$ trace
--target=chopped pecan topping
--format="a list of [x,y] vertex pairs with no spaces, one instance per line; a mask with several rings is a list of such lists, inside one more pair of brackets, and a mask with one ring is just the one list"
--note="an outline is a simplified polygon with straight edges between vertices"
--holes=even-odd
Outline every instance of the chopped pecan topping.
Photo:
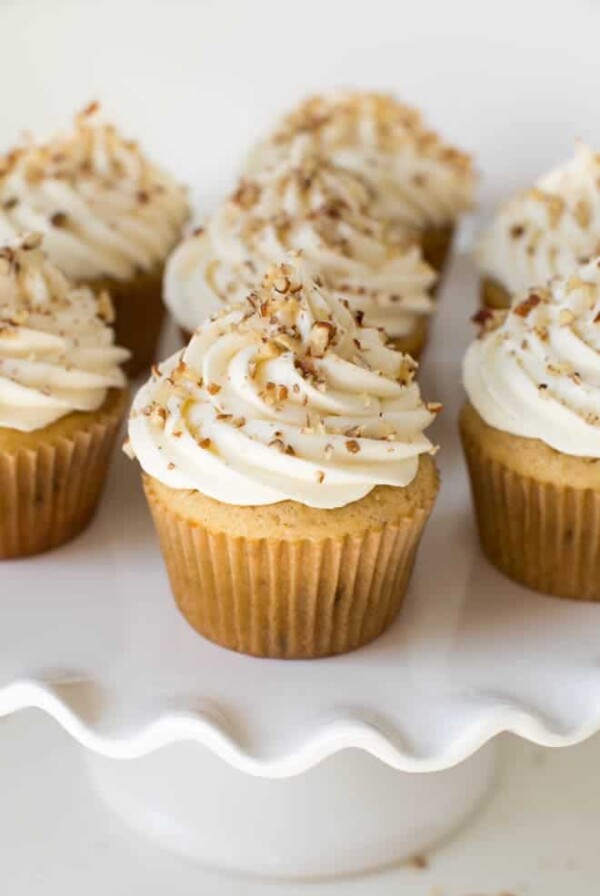
[[52,225],[57,228],[63,228],[67,226],[68,222],[68,215],[64,212],[58,211],[51,215],[50,221]]
[[[97,306],[97,311],[99,318],[109,324],[114,323],[115,319],[114,307],[109,295],[106,291],[102,291],[98,297]],[[152,372],[154,373],[154,368]]]
[[337,330],[334,324],[328,321],[318,321],[313,324],[310,334],[310,346],[312,354],[317,357],[322,357],[335,338]]
[[523,318],[527,317],[534,308],[540,304],[541,298],[537,293],[531,293],[522,301],[514,306],[513,310],[516,315]]
[[235,204],[245,209],[250,209],[256,202],[260,195],[260,187],[254,182],[242,180],[237,189],[231,197],[231,201]]
[[574,313],[571,309],[567,308],[562,308],[559,312],[559,322],[560,326],[569,326],[574,323],[576,317]]

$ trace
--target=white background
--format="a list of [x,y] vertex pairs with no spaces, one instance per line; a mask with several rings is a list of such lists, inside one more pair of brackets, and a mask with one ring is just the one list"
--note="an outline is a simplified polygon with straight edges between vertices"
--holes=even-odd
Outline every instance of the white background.
[[10,145],[23,128],[44,134],[67,124],[73,112],[97,97],[125,131],[137,136],[192,187],[201,206],[215,199],[231,181],[247,144],[282,110],[307,92],[330,86],[365,86],[393,90],[426,111],[429,119],[448,139],[475,152],[482,179],[482,197],[497,197],[516,185],[525,183],[569,152],[575,137],[581,136],[600,144],[600,118],[598,112],[600,5],[594,0],[516,0],[361,0],[136,0],[6,0],[0,4],[2,111],[0,118],[0,145]]
[[[565,2],[434,0],[344,0],[171,2],[24,0],[0,3],[0,145],[9,147],[24,128],[43,135],[67,125],[73,112],[97,97],[126,134],[137,137],[191,187],[198,210],[207,208],[231,183],[248,143],[280,111],[307,92],[337,85],[391,89],[425,110],[431,122],[450,140],[474,152],[481,175],[481,200],[485,208],[566,156],[579,135],[600,146],[600,52],[600,4],[587,0]],[[0,892],[15,896],[113,892],[118,896],[192,893],[253,896],[285,892],[282,886],[220,880],[158,851],[122,830],[94,801],[81,770],[79,749],[49,723],[29,715],[0,724]],[[600,748],[594,744],[540,760],[540,751],[513,746],[503,789],[478,826],[438,853],[427,872],[410,870],[345,885],[338,890],[348,896],[397,892],[407,896],[495,896],[504,891],[520,896],[595,896],[599,889],[591,874],[600,865],[595,846],[600,806],[598,775]],[[332,887],[292,888],[294,892],[333,893]]]

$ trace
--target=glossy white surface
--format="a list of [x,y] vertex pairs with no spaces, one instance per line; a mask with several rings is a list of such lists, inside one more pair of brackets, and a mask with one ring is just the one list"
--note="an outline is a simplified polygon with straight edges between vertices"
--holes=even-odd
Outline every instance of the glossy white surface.
[[231,872],[289,879],[319,879],[355,875],[393,865],[428,850],[449,836],[477,810],[489,794],[498,776],[497,744],[492,741],[467,760],[451,769],[427,774],[414,774],[393,769],[359,749],[342,750],[301,775],[279,779],[251,776],[234,768],[210,751],[194,743],[178,743],[131,761],[108,759],[88,750],[86,759],[97,792],[125,822],[161,846],[211,867]]
[[175,610],[134,464],[118,454],[100,516],[80,539],[48,556],[2,565],[4,623],[0,629],[0,713],[30,704],[43,706],[91,749],[116,758],[142,755],[165,743],[187,738],[201,741],[239,769],[257,774],[279,776],[297,773],[339,749],[359,745],[396,768],[409,771],[442,769],[464,759],[498,731],[511,730],[540,743],[563,746],[585,738],[600,726],[600,606],[548,599],[511,584],[481,558],[473,528],[465,471],[456,433],[456,415],[462,400],[458,363],[471,329],[465,320],[476,289],[474,270],[467,258],[458,258],[449,274],[434,335],[422,369],[423,393],[444,402],[445,409],[432,431],[442,445],[439,457],[444,485],[424,539],[404,611],[388,633],[374,643],[348,656],[309,662],[262,661],[227,652],[198,637]]
[[[546,750],[510,737],[505,743],[500,786],[476,818],[448,843],[425,854],[426,868],[403,866],[380,873],[333,883],[271,883],[204,871],[200,866],[155,847],[129,830],[94,797],[84,762],[88,755],[52,721],[40,713],[25,712],[0,723],[0,790],[3,799],[0,814],[0,855],[2,859],[2,891],[13,896],[63,896],[85,892],[86,896],[166,896],[356,896],[566,896],[598,896],[598,814],[600,810],[600,738],[568,750]],[[231,845],[232,858],[238,850],[237,841]]]
[[[202,740],[238,767],[252,772],[283,775],[297,772],[343,746],[359,743],[389,763],[407,769],[440,769],[467,755],[496,731],[509,728],[535,740],[566,745],[590,734],[600,722],[600,672],[597,661],[600,608],[549,601],[512,586],[479,559],[453,423],[461,395],[457,385],[458,359],[467,338],[465,320],[476,301],[473,269],[459,260],[443,297],[443,309],[423,372],[424,392],[448,404],[438,429],[445,486],[421,553],[411,593],[401,619],[382,640],[351,657],[284,666],[229,655],[194,636],[173,608],[133,466],[119,456],[100,517],[81,539],[50,556],[3,567],[1,572],[0,701],[4,713],[30,702],[45,706],[88,746],[112,756],[138,755],[181,736]],[[492,7],[472,0],[427,4],[373,0],[368,5],[307,0],[293,14],[278,0],[154,3],[114,0],[92,5],[72,0],[21,0],[0,4],[0,27],[6,36],[0,66],[4,85],[0,141],[8,147],[23,127],[51,133],[94,97],[102,98],[108,115],[140,137],[146,149],[190,184],[199,208],[206,209],[229,187],[246,148],[275,115],[308,91],[343,83],[393,89],[421,107],[446,138],[474,151],[481,170],[484,210],[569,155],[576,135],[600,146],[600,119],[595,115],[590,88],[600,77],[600,58],[596,47],[600,9],[588,0],[574,0],[568,8],[538,0],[510,0]]]

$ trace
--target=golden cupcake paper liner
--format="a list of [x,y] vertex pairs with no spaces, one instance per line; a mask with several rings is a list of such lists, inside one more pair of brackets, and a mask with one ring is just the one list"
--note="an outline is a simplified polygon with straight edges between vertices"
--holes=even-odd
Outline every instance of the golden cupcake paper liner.
[[111,453],[127,398],[123,392],[123,400],[115,403],[115,407],[85,428],[47,443],[41,442],[34,448],[25,448],[14,451],[0,451],[0,559],[19,558],[48,551],[70,540],[80,533],[90,521],[97,507],[106,476]]
[[413,515],[364,534],[322,540],[262,538],[252,539],[210,530],[173,513],[157,496],[148,477],[144,477],[147,498],[155,523],[175,599],[186,620],[203,636],[224,647],[253,656],[292,659],[323,657],[353,650],[378,637],[398,614],[406,590],[420,537],[431,508],[415,510]]
[[104,290],[108,292],[113,304],[115,315],[115,343],[130,350],[131,358],[123,366],[128,376],[135,377],[150,367],[156,358],[158,345],[166,312],[162,299],[163,265],[146,272],[140,272],[132,278],[124,281],[108,278],[91,281],[87,283],[97,295]]
[[496,459],[490,457],[469,439],[462,437],[470,475],[474,505],[481,544],[484,552],[492,564],[512,579],[535,590],[559,597],[586,600],[600,600],[600,493],[593,490],[560,486],[517,473]]

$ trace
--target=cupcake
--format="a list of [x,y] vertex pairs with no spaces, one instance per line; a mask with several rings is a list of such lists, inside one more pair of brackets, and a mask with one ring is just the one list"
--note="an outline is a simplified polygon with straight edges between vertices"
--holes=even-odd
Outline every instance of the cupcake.
[[600,600],[600,357],[600,258],[581,266],[571,277],[553,279],[546,288],[532,290],[512,306],[511,311],[479,312],[483,325],[480,337],[468,348],[463,367],[464,382],[469,401],[461,413],[460,426],[469,471],[481,544],[489,560],[509,577],[534,589],[565,598]]
[[445,143],[428,128],[419,112],[388,95],[361,91],[337,91],[308,98],[281,120],[272,133],[254,149],[248,161],[248,170],[252,173],[274,164],[289,151],[289,146],[299,134],[308,135],[316,147],[333,161],[358,173],[368,182],[377,200],[382,214],[401,224],[420,238],[426,261],[441,273],[447,258],[456,222],[461,215],[472,208],[475,183],[475,177],[470,157]]
[[128,351],[113,345],[114,331],[109,325],[113,311],[107,293],[97,297],[89,288],[72,286],[40,249],[41,235],[33,234],[0,244],[0,558],[15,558],[47,551],[75,537],[90,520],[96,508],[104,482],[110,454],[127,401],[126,378],[118,366],[128,358]]
[[583,143],[578,143],[573,158],[563,166],[542,177],[533,188],[523,191],[504,205],[481,240],[476,255],[482,278],[482,302],[490,308],[507,308],[513,297],[556,276],[569,277],[582,262],[600,250],[600,156]]
[[164,263],[173,246],[179,241],[188,212],[184,191],[168,174],[146,159],[136,144],[121,137],[114,127],[101,121],[97,104],[93,104],[76,118],[73,132],[41,144],[28,145],[0,158],[0,239],[10,238],[25,230],[39,231],[45,235],[44,246],[49,258],[71,281],[89,286],[99,295],[108,290],[114,305],[116,341],[132,352],[127,371],[133,376],[149,366],[154,358],[164,314],[161,296]]
[[431,443],[423,433],[439,406],[425,406],[414,379],[415,361],[387,347],[379,331],[359,326],[347,307],[314,281],[297,257],[268,271],[261,285],[241,304],[225,309],[198,329],[186,348],[164,362],[136,397],[130,419],[128,453],[138,459],[176,602],[188,622],[205,637],[232,650],[263,657],[312,658],[350,651],[377,637],[394,619],[402,603],[420,537],[439,487]]
[[259,285],[268,266],[282,262],[291,250],[301,250],[305,261],[328,288],[347,299],[353,312],[364,316],[366,326],[382,328],[400,350],[417,357],[425,345],[429,320],[436,304],[429,293],[436,273],[424,262],[419,246],[408,241],[403,230],[376,215],[370,191],[362,177],[317,155],[305,138],[299,138],[279,165],[242,182],[232,197],[218,208],[206,226],[181,244],[168,262],[165,279],[165,299],[171,311],[187,334],[223,305],[243,300],[249,291]]

